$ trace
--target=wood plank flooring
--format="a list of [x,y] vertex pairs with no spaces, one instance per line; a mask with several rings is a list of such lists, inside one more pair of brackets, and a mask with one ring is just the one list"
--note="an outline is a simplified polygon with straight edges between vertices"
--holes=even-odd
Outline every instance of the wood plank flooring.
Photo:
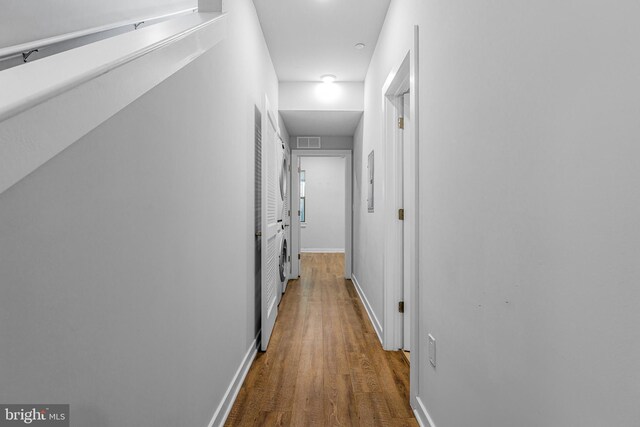
[[401,352],[387,352],[383,350],[353,284],[343,278],[343,254],[302,254],[302,278],[290,282],[279,308],[279,313],[267,352],[258,354],[248,374],[224,426],[418,426],[409,404],[409,367]]

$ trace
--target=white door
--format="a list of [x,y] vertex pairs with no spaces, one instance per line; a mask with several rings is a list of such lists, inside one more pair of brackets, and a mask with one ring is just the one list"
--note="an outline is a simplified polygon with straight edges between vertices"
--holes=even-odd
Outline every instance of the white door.
[[276,135],[276,126],[274,117],[269,107],[269,102],[265,98],[265,105],[263,117],[262,170],[262,238],[261,262],[262,266],[261,288],[261,350],[266,351],[277,315],[277,305],[279,274],[278,270],[279,250],[277,239],[280,225],[277,221],[277,197],[279,197],[278,180],[278,170],[276,145],[279,141]]
[[301,157],[295,157],[296,163],[292,166],[296,169],[293,174],[295,183],[292,185],[295,186],[292,190],[293,198],[294,202],[292,203],[294,211],[296,212],[295,219],[292,214],[292,244],[295,240],[295,245],[293,246],[296,250],[292,252],[292,274],[294,278],[299,277],[301,274],[300,250],[301,246],[301,227],[300,223],[301,207],[300,201],[301,195],[301,183],[300,179],[301,165]]
[[410,247],[415,237],[407,235],[406,230],[411,228],[407,227],[407,221],[415,221],[415,218],[410,218],[412,212],[415,212],[412,208],[412,189],[411,170],[412,160],[409,155],[410,151],[411,138],[409,133],[411,117],[410,116],[409,93],[404,93],[402,101],[403,129],[401,134],[402,146],[401,174],[402,178],[402,205],[405,211],[410,213],[410,215],[405,217],[403,224],[403,294],[404,305],[403,326],[403,349],[410,352],[410,316],[412,305],[410,289],[412,277],[411,270],[413,261],[412,256],[413,252]]
[[284,158],[285,158],[284,166],[285,180],[284,187],[285,185],[285,195],[283,219],[284,227],[283,233],[284,233],[283,239],[286,245],[284,256],[285,256],[284,262],[285,266],[284,273],[285,277],[282,289],[282,293],[286,292],[288,281],[291,276],[291,253],[290,255],[291,247],[291,176],[290,155],[287,144],[285,144]]

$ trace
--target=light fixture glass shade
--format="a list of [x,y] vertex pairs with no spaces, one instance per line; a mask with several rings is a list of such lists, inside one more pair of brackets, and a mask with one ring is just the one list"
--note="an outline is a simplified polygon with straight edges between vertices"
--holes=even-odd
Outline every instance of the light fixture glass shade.
[[329,74],[321,76],[321,80],[325,83],[331,83],[335,82],[336,78],[336,76],[334,75]]

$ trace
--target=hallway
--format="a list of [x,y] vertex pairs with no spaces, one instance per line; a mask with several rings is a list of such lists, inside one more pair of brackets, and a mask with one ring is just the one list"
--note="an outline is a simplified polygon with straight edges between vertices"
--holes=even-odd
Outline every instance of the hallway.
[[302,254],[302,274],[299,280],[291,281],[279,307],[280,312],[267,352],[258,354],[245,380],[225,425],[230,426],[310,426],[315,425],[418,426],[409,405],[409,368],[400,352],[384,352],[352,283],[343,279],[343,254]]
[[601,1],[269,0],[120,0],[8,1],[0,9],[0,426],[44,413],[67,422],[66,427],[372,426],[471,427],[640,427],[640,48],[640,0]]

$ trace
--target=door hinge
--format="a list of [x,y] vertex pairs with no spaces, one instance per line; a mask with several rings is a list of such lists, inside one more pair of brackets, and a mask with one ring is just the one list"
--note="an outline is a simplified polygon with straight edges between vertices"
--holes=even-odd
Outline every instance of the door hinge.
[[398,120],[398,128],[400,129],[404,129],[404,119],[403,117],[399,117]]
[[398,216],[399,220],[404,220],[404,209],[399,209],[398,212]]
[[400,301],[398,304],[398,309],[399,313],[404,313],[404,301]]
[[291,217],[289,216],[291,216],[291,212],[289,209],[288,212],[287,216]]
[[301,256],[299,253],[298,255],[298,260],[302,259],[301,258]]

